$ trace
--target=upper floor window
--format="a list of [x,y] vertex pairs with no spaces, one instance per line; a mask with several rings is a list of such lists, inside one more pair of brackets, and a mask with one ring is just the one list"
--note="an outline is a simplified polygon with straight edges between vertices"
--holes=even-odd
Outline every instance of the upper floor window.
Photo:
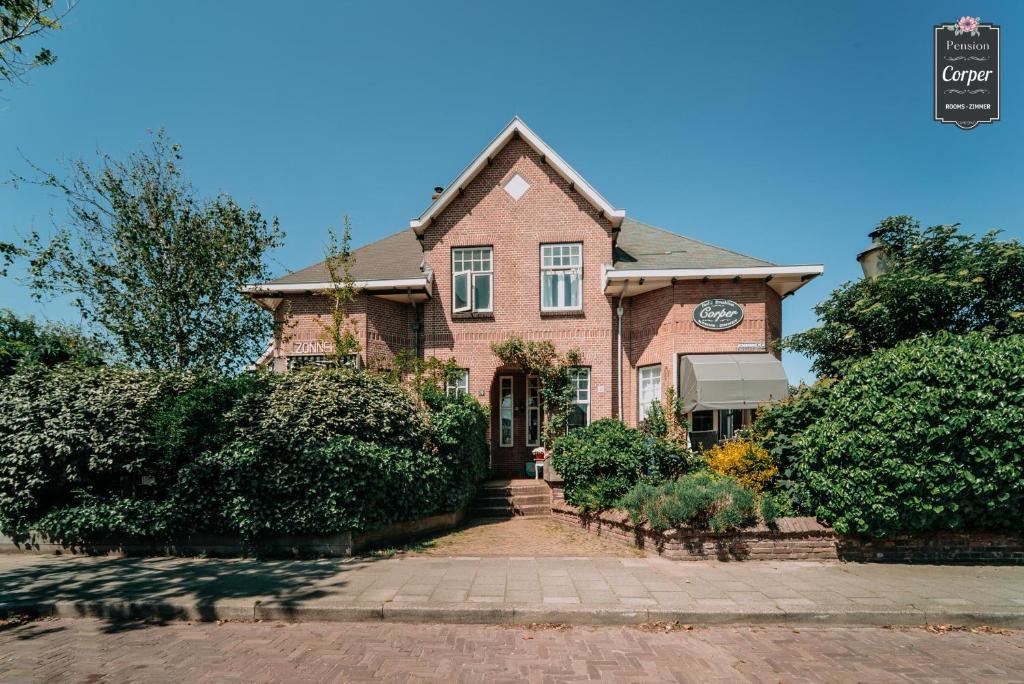
[[582,267],[582,245],[578,243],[541,245],[541,310],[577,310],[582,308],[581,293]]
[[457,369],[451,378],[446,382],[445,388],[446,394],[450,396],[455,395],[468,394],[469,390],[469,369]]
[[646,420],[651,404],[655,401],[660,400],[661,392],[661,365],[650,365],[638,369],[638,417],[640,421]]
[[493,273],[492,248],[488,247],[462,248],[452,250],[452,280],[453,312],[492,312],[492,285]]

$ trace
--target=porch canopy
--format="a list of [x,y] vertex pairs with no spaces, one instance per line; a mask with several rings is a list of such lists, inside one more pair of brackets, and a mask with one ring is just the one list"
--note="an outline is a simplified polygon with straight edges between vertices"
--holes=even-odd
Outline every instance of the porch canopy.
[[709,354],[683,355],[680,370],[680,392],[684,411],[755,408],[759,405],[786,398],[788,394],[788,381],[781,362],[770,353],[753,354]]

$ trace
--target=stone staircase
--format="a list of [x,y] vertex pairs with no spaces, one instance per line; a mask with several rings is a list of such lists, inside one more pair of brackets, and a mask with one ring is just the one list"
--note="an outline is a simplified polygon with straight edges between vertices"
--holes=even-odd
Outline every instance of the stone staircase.
[[509,518],[517,516],[531,517],[551,515],[551,490],[544,480],[498,480],[484,482],[479,486],[476,497],[471,509],[473,516],[484,518]]

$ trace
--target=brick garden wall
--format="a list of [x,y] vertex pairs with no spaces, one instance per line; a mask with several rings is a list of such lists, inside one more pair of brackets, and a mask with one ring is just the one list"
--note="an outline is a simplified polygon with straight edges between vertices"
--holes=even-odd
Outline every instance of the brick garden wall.
[[558,522],[582,529],[591,534],[647,549],[674,560],[791,560],[920,563],[1007,564],[1024,565],[1024,537],[1020,534],[980,532],[947,532],[902,536],[880,541],[840,535],[808,516],[778,519],[776,530],[760,525],[732,533],[720,534],[673,530],[657,533],[643,526],[635,528],[626,514],[620,511],[608,511],[592,516],[585,515],[562,499],[558,489],[553,491],[552,515]]

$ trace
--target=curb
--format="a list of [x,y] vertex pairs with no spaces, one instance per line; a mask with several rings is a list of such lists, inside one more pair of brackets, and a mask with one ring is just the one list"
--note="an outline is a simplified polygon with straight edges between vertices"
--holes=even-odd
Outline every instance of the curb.
[[660,621],[702,626],[738,626],[753,625],[867,627],[946,624],[1024,629],[1024,612],[989,610],[926,611],[913,608],[886,610],[787,611],[781,610],[702,610],[661,608],[649,609],[618,606],[569,606],[493,604],[453,604],[445,606],[405,603],[325,604],[293,604],[282,601],[254,601],[236,600],[197,604],[141,600],[74,601],[0,603],[0,617],[27,615],[38,617],[97,618],[115,621],[152,618],[198,622],[259,620],[293,622],[372,622],[515,625],[520,624],[628,625]]

